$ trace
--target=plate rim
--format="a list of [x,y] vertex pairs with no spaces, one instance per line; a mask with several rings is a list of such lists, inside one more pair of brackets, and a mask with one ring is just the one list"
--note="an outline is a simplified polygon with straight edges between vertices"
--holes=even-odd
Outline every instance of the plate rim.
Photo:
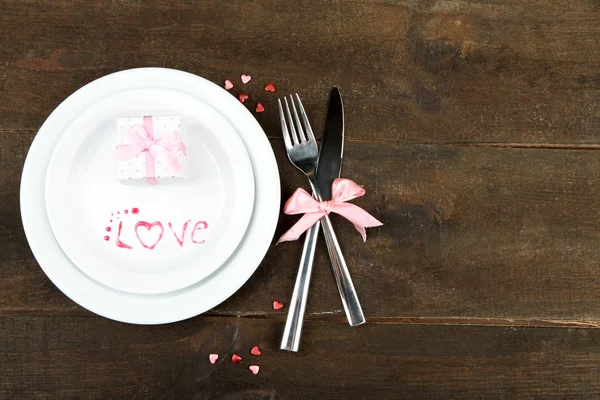
[[[20,198],[21,216],[26,237],[33,254],[43,271],[58,289],[76,303],[94,313],[121,322],[150,325],[176,322],[196,316],[216,306],[231,296],[246,282],[259,266],[272,242],[278,220],[281,200],[281,189],[279,171],[273,150],[264,131],[252,114],[234,97],[219,86],[206,79],[188,72],[167,68],[145,67],[123,70],[109,74],[90,82],[69,95],[49,116],[40,128],[29,149],[21,176]],[[135,312],[123,313],[122,309],[108,309],[73,291],[72,282],[65,282],[65,277],[60,275],[51,263],[70,262],[53,238],[45,236],[50,228],[45,213],[45,207],[38,207],[41,199],[32,197],[37,192],[43,199],[43,184],[46,177],[40,178],[38,157],[43,158],[44,152],[51,151],[52,141],[51,133],[44,134],[59,117],[59,111],[71,106],[71,112],[77,112],[78,100],[105,83],[118,77],[135,79],[137,74],[152,78],[162,75],[188,82],[187,88],[195,87],[194,92],[200,87],[214,92],[219,97],[219,101],[238,114],[236,120],[230,121],[237,128],[243,125],[243,133],[238,130],[248,150],[254,170],[256,186],[253,215],[241,245],[231,257],[240,257],[240,252],[247,249],[243,265],[226,265],[201,282],[179,291],[160,295],[138,295],[119,292],[93,281],[88,283],[96,290],[111,296],[120,296],[133,304]],[[237,280],[227,288],[213,295],[212,301],[194,302],[202,299],[202,285],[216,284],[231,275]],[[140,315],[135,306],[145,307],[150,300],[155,307],[150,313]],[[91,280],[73,265],[74,273],[70,280]],[[178,302],[193,302],[176,310],[171,307]],[[119,89],[105,88],[104,96],[119,92]],[[35,222],[38,217],[42,218],[40,229],[36,229]],[[254,240],[258,237],[256,229],[261,230],[262,240]],[[261,155],[253,154],[260,149]],[[264,169],[259,176],[257,170]],[[225,271],[231,272],[225,277]]]

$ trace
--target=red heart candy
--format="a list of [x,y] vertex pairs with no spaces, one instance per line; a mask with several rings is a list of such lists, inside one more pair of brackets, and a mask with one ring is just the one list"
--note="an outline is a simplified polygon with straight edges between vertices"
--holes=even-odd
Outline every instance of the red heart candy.
[[246,84],[253,78],[249,75],[247,75],[243,74],[242,76],[241,74],[241,79],[244,84]]
[[250,353],[253,355],[258,356],[262,354],[258,346],[254,346],[251,350]]
[[243,104],[246,100],[247,100],[249,96],[246,94],[242,94],[244,93],[238,95],[239,99]]
[[233,88],[233,83],[229,80],[225,80],[224,83],[224,88],[227,90],[231,90],[229,89]]
[[258,102],[260,103],[257,103],[255,111],[258,113],[264,112],[265,109],[262,103]]
[[232,362],[234,363],[238,363],[242,361],[242,357],[234,353],[232,356]]
[[273,308],[274,310],[278,310],[284,307],[284,304],[280,303],[280,302],[276,300],[274,301],[273,302]]
[[255,375],[259,373],[259,368],[260,370],[259,366],[255,365],[251,365],[250,367],[249,365],[249,370]]
[[276,90],[275,85],[272,83],[270,83],[265,86],[265,91],[271,92],[275,92]]

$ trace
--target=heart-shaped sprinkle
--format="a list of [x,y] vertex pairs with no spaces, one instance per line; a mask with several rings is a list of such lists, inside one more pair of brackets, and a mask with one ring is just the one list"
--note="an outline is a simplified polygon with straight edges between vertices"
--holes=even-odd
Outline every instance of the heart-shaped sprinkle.
[[234,353],[232,356],[232,362],[234,363],[238,363],[242,361],[242,357]]
[[251,350],[250,353],[253,355],[258,356],[262,354],[258,346],[255,345]]
[[257,103],[255,111],[258,113],[264,112],[265,109],[262,103],[258,102],[260,103]]
[[234,85],[233,84],[230,80],[225,80],[224,83],[224,87],[227,91],[228,90],[232,89]]
[[247,75],[243,74],[242,76],[241,74],[241,81],[245,84],[246,84],[253,78],[249,75]]
[[216,354],[210,354],[209,356],[209,360],[211,364],[215,364],[215,363],[217,360],[219,356]]
[[258,365],[251,365],[248,367],[251,372],[255,375],[257,375],[258,374],[260,369]]
[[243,104],[246,100],[247,100],[249,96],[246,94],[242,94],[244,93],[238,95],[239,99]]
[[276,90],[275,85],[272,83],[270,83],[265,86],[265,91],[271,92],[275,92]]
[[274,310],[278,310],[284,307],[284,304],[280,303],[280,302],[276,300],[274,301],[273,302],[273,308]]

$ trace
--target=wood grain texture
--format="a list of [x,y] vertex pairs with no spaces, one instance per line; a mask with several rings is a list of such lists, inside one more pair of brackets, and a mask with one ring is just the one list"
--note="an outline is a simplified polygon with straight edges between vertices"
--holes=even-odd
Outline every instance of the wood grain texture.
[[[323,120],[327,90],[334,85],[341,87],[346,106],[347,136],[351,139],[428,143],[485,142],[520,143],[597,143],[600,121],[600,8],[595,0],[529,1],[526,6],[519,0],[444,1],[361,1],[327,2],[316,0],[288,3],[270,0],[225,2],[143,1],[0,1],[0,114],[0,129],[37,129],[48,114],[69,94],[92,79],[123,69],[146,66],[170,67],[193,72],[220,84],[225,78],[235,81],[234,93],[247,92],[251,97],[249,107],[262,100],[268,110],[261,116],[268,135],[279,135],[273,96],[261,90],[267,82],[276,82],[280,94],[297,91],[303,95],[315,121]],[[248,85],[242,85],[238,78],[243,72],[255,76]]]
[[[600,191],[600,4],[595,0],[553,1],[482,0],[214,1],[0,0],[0,398],[179,399],[578,399],[599,398],[600,310],[598,202]],[[233,95],[247,92],[249,110],[260,100],[267,110],[256,116],[272,143],[281,171],[283,200],[305,181],[285,159],[275,107],[277,96],[299,91],[317,132],[321,131],[329,87],[339,86],[344,96],[347,140],[343,174],[365,186],[368,195],[355,201],[385,223],[383,227],[369,230],[366,244],[350,224],[333,216],[369,324],[355,328],[347,326],[323,242],[318,249],[300,354],[277,351],[287,309],[272,311],[272,300],[289,303],[301,250],[301,242],[272,246],[255,274],[234,296],[205,315],[175,324],[149,327],[125,325],[95,316],[65,297],[46,277],[29,250],[19,216],[19,181],[27,150],[42,122],[64,98],[93,79],[124,69],[147,66],[175,68],[198,74],[220,85],[225,78],[234,81]],[[282,215],[275,235],[281,235],[296,219]],[[238,366],[229,361],[233,351],[245,358]],[[214,367],[206,359],[213,351],[221,356]],[[264,351],[258,359],[248,352],[256,344]],[[246,86],[238,80],[242,72],[254,76]],[[256,377],[247,368],[253,362],[262,367]],[[262,90],[271,81],[278,87],[275,94]]]
[[[325,397],[329,399],[459,399],[534,399],[597,398],[600,394],[597,383],[600,360],[600,330],[537,328],[394,325],[365,325],[354,329],[342,324],[306,323],[301,353],[293,354],[276,350],[283,322],[260,319],[221,317],[200,317],[180,323],[156,327],[143,327],[120,324],[100,318],[12,317],[0,317],[0,335],[3,339],[0,348],[0,394],[1,398],[178,399],[313,399]],[[249,351],[256,344],[262,349],[262,356],[250,356]],[[247,368],[252,364],[260,365],[260,373],[254,377]],[[232,352],[244,357],[240,364],[231,364]],[[220,355],[214,367],[207,359],[212,352]]]
[[[485,148],[439,145],[430,146],[351,142],[346,147],[344,174],[365,186],[368,195],[355,201],[383,221],[384,227],[368,230],[368,241],[364,244],[350,223],[339,218],[334,221],[367,317],[379,318],[411,317],[488,318],[600,321],[598,237],[600,217],[596,211],[600,185],[596,177],[600,169],[597,151],[575,150]],[[4,250],[0,256],[0,310],[5,313],[78,315],[83,312],[49,283],[31,255],[23,234],[18,209],[18,175],[32,135],[0,134],[2,146],[0,185],[3,189],[3,208],[0,214],[0,238]],[[269,307],[273,300],[287,301],[291,295],[301,249],[300,241],[271,247],[262,264],[246,285],[229,300],[211,312],[226,315],[282,315]],[[326,316],[341,317],[343,312],[335,287],[325,246],[322,242],[318,250],[308,310],[316,319]],[[281,140],[272,140],[282,175],[282,196],[286,199],[297,186],[305,185],[303,178],[286,160]],[[281,235],[298,218],[282,215],[275,236]]]

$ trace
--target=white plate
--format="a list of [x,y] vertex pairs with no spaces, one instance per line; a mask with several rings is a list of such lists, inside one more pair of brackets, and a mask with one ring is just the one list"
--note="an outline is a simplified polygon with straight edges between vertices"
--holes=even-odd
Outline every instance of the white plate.
[[[212,273],[229,258],[242,239],[251,217],[254,199],[254,178],[248,153],[238,133],[226,118],[205,102],[177,91],[160,89],[128,90],[95,103],[76,118],[63,134],[50,160],[46,181],[46,208],[51,227],[60,246],[73,263],[95,280],[116,289],[133,293],[156,294],[178,290],[194,284]],[[181,123],[182,139],[187,147],[186,180],[182,182],[153,185],[125,185],[116,180],[116,118],[141,115],[167,116],[178,115]]]
[[[211,309],[229,297],[242,286],[257,268],[272,241],[280,209],[280,184],[276,161],[269,143],[263,131],[255,119],[239,101],[220,87],[202,78],[180,71],[156,68],[142,68],[115,73],[99,79],[83,87],[66,99],[49,117],[39,131],[30,148],[24,167],[21,183],[21,212],[25,232],[31,248],[40,266],[56,286],[71,299],[94,313],[119,321],[140,324],[156,324],[173,322],[189,318]],[[54,238],[46,213],[45,200],[45,183],[46,171],[52,151],[65,130],[79,114],[98,101],[127,90],[144,89],[149,87],[177,90],[205,101],[230,121],[244,142],[252,163],[255,182],[255,199],[253,213],[244,238],[230,259],[210,276],[193,285],[178,291],[157,295],[141,295],[118,291],[97,282],[78,269],[66,256]]]

